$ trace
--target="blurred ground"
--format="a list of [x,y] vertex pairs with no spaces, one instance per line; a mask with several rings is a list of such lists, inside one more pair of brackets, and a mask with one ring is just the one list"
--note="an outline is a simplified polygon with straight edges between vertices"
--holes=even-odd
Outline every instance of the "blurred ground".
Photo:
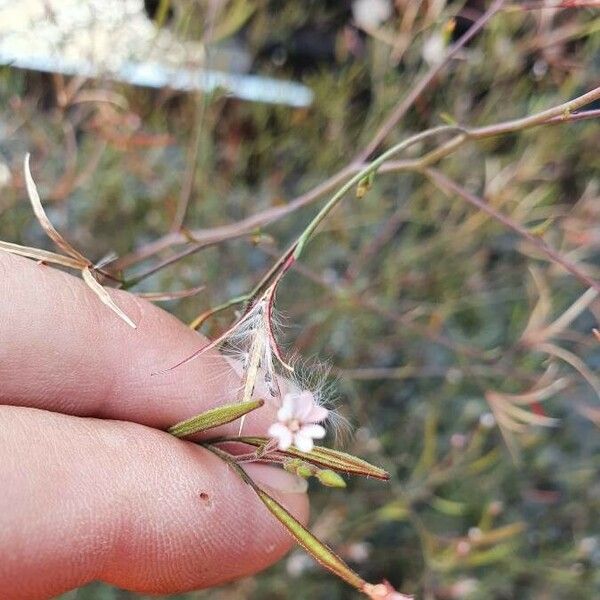
[[[326,221],[296,270],[282,283],[278,305],[287,318],[286,341],[299,354],[329,359],[338,380],[340,410],[354,427],[345,447],[391,471],[392,483],[350,482],[347,492],[314,489],[313,529],[368,579],[388,578],[404,591],[429,599],[589,599],[600,596],[600,541],[599,344],[590,331],[597,326],[600,307],[592,302],[540,343],[531,341],[586,291],[581,283],[537,254],[515,234],[453,196],[444,195],[420,174],[409,172],[377,176],[372,190],[360,201],[352,196]],[[21,166],[24,152],[32,152],[33,171],[53,223],[87,256],[98,260],[112,251],[123,256],[161,237],[182,220],[186,231],[209,230],[286,204],[344,167],[364,147],[398,102],[481,12],[484,2],[396,2],[394,9],[378,2],[382,22],[354,22],[350,2],[229,1],[213,15],[213,37],[207,35],[203,3],[177,5],[167,27],[203,44],[228,43],[245,49],[253,73],[303,82],[316,94],[310,109],[241,102],[218,90],[208,95],[134,87],[101,79],[85,80],[0,67],[0,239],[49,248],[26,203]],[[544,110],[593,88],[600,80],[600,12],[586,8],[569,10],[503,10],[436,77],[380,147],[451,119],[469,125],[490,124]],[[539,235],[595,278],[600,278],[600,127],[597,120],[542,127],[466,145],[439,165],[444,173]],[[167,308],[185,320],[251,287],[323,203],[318,200],[263,228],[203,250],[145,279],[138,291],[174,290],[206,285],[200,296],[167,303]],[[334,600],[356,596],[297,550],[267,573],[220,589],[172,598]],[[62,600],[118,600],[140,597],[97,584],[63,595]],[[545,403],[521,404],[511,396],[561,381]],[[532,418],[517,412],[519,427],[498,427],[498,418],[512,401]],[[205,332],[215,335],[232,318],[231,313],[210,321]],[[553,428],[537,426],[537,415],[560,419]],[[152,260],[129,271],[142,273]]]

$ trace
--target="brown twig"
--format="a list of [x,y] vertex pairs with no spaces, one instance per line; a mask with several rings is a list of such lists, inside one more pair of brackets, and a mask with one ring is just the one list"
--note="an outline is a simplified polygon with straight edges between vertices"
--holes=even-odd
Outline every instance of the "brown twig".
[[[193,139],[188,151],[187,161],[183,185],[181,189],[175,217],[171,226],[171,231],[180,231],[183,226],[193,191],[197,172],[197,165],[200,154],[203,130],[203,124],[208,104],[206,96],[202,95],[196,108]],[[214,34],[217,19],[224,3],[219,0],[212,0],[208,5],[208,12],[202,42],[207,47],[211,44]],[[211,68],[209,53],[205,68]]]
[[407,95],[395,108],[364,149],[359,153],[354,162],[362,163],[370,157],[408,111],[410,108],[453,57],[478,33],[495,14],[501,10],[506,0],[495,0],[489,8],[448,50],[442,61],[435,65],[414,85],[410,87],[410,91]]
[[543,239],[535,235],[510,217],[498,211],[484,200],[466,190],[434,168],[426,168],[422,171],[436,186],[444,191],[449,191],[461,197],[466,201],[516,233],[526,240],[553,262],[561,266],[577,278],[587,286],[600,291],[600,283],[592,278],[578,266],[567,259],[543,241]]
[[559,10],[583,8],[589,8],[600,7],[600,0],[565,0],[561,2],[553,4],[549,4],[545,1],[524,2],[507,6],[506,10],[512,11],[537,10]]
[[[366,159],[387,135],[423,92],[424,92],[440,71],[464,45],[470,41],[501,8],[506,0],[496,0],[490,8],[449,49],[443,60],[437,65],[433,66],[413,88],[410,94],[400,103],[364,150],[347,166],[311,190],[297,197],[286,205],[266,210],[241,221],[234,225],[208,230],[197,230],[193,233],[195,238],[216,243],[244,235],[250,231],[279,219],[315,201],[336,187],[359,170]],[[170,233],[124,257],[115,263],[115,268],[120,270],[146,259],[169,247],[186,241],[174,226]],[[180,206],[188,201],[182,191]],[[174,221],[180,224],[184,221],[180,217]],[[183,211],[178,207],[178,214]]]
[[[193,230],[192,235],[196,243],[215,244],[241,237],[261,227],[278,220],[315,201],[348,178],[358,170],[356,166],[348,166],[331,178],[285,205],[268,209],[234,223],[218,227]],[[147,259],[172,246],[189,242],[189,237],[180,232],[172,232],[160,238],[117,260],[113,265],[115,269],[120,270]]]
[[[441,146],[418,159],[386,162],[379,168],[379,172],[418,171],[435,163],[451,154],[469,140],[478,140],[501,135],[542,125],[567,123],[597,117],[600,111],[595,110],[580,112],[574,112],[600,98],[600,86],[574,99],[536,114],[487,126],[471,128],[463,127],[461,132]],[[191,234],[196,243],[211,245],[238,238],[280,219],[315,201],[366,167],[362,164],[351,164],[323,183],[285,205],[271,208],[234,223],[214,228],[194,230]],[[117,260],[113,265],[114,270],[121,270],[146,259],[174,245],[189,242],[189,236],[179,232],[172,232]]]

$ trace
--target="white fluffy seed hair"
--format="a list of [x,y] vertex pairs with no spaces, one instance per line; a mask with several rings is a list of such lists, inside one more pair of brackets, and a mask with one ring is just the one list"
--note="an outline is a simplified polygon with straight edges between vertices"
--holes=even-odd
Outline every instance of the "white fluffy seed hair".
[[242,318],[240,323],[221,344],[221,349],[226,352],[243,357],[244,354],[248,352],[252,344],[254,337],[260,332],[267,336],[269,349],[271,345],[271,333],[278,334],[282,329],[284,325],[283,319],[279,312],[273,310],[269,318],[270,327],[271,331],[270,333],[268,330],[266,319],[268,318],[266,314],[267,306],[265,301],[261,301],[251,308],[249,313]]
[[344,445],[350,434],[351,429],[348,420],[338,411],[339,397],[337,390],[337,379],[331,376],[331,368],[329,364],[313,358],[304,358],[297,355],[291,358],[290,363],[294,370],[289,380],[290,391],[299,392],[303,390],[309,391],[313,394],[316,403],[330,411],[327,420],[330,430],[333,434],[336,445]]
[[[265,363],[269,364],[273,372],[269,374],[280,383],[279,388],[280,394],[285,395],[286,391],[298,392],[306,390],[313,394],[316,403],[329,411],[327,422],[330,430],[333,434],[336,445],[344,445],[350,433],[349,421],[337,411],[338,399],[336,381],[330,374],[330,366],[325,362],[321,362],[314,358],[303,358],[298,355],[292,355],[288,362],[294,368],[293,373],[281,370],[278,362],[272,355],[262,360],[258,378],[265,380]],[[233,360],[234,368],[239,374],[245,363],[253,340],[258,330],[265,334],[266,303],[260,301],[252,309],[240,325],[221,343],[221,352],[228,358]],[[283,320],[280,314],[272,314],[271,319],[273,330],[278,333],[283,326]],[[265,351],[272,353],[269,342]],[[280,404],[284,398],[273,399]]]

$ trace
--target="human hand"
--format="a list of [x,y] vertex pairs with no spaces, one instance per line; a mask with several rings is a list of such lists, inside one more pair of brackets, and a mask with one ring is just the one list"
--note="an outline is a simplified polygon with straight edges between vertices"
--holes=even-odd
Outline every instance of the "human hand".
[[[118,303],[139,327],[133,330],[107,310],[87,287],[75,277],[0,251],[0,597],[13,600],[47,598],[97,579],[134,591],[163,594],[217,585],[261,570],[279,559],[289,548],[292,540],[252,491],[222,461],[199,446],[174,438],[161,430],[213,406],[234,401],[238,379],[226,360],[213,351],[174,371],[153,378],[150,374],[175,363],[201,346],[202,339],[169,314],[125,292],[111,291]],[[302,522],[309,514],[304,482],[280,469],[249,463],[245,468]],[[264,434],[274,414],[265,407],[246,416],[245,433]],[[234,423],[219,430],[234,433],[240,425]]]

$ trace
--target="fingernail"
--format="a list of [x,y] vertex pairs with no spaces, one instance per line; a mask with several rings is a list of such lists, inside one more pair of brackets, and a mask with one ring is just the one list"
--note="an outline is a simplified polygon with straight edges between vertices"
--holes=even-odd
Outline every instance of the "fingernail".
[[257,463],[249,463],[244,465],[244,470],[260,487],[264,486],[278,492],[299,494],[307,492],[308,484],[306,480],[284,470],[266,465]]

